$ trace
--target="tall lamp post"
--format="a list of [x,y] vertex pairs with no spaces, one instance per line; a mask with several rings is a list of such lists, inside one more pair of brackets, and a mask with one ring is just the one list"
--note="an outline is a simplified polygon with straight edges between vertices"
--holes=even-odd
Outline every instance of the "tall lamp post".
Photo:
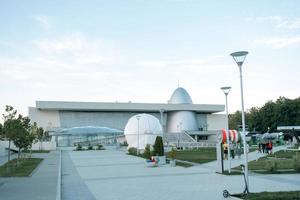
[[229,128],[228,113],[228,104],[227,97],[231,89],[232,88],[228,86],[226,87],[221,87],[221,90],[224,92],[226,101],[226,116],[227,124],[227,128],[226,133],[227,131],[226,137],[227,139],[228,153],[229,168],[228,171],[230,175],[231,171],[231,156],[230,145],[229,132]]
[[139,155],[139,121],[141,116],[139,115],[137,115],[136,118],[138,122],[138,128],[137,141],[137,155]]
[[242,71],[242,66],[246,57],[248,53],[247,51],[238,51],[240,52],[235,52],[230,54],[233,58],[237,64],[239,68],[240,76],[240,80],[241,98],[242,116],[242,133],[244,150],[245,164],[245,173],[246,183],[249,193],[249,186],[248,167],[248,156],[246,139],[245,122],[244,105],[243,90]]

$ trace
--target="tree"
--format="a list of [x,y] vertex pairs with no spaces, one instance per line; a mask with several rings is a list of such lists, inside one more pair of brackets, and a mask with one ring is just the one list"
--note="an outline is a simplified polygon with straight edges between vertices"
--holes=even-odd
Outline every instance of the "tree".
[[154,150],[153,151],[153,155],[157,155],[158,153],[158,156],[164,156],[164,150],[163,141],[161,136],[157,136],[155,142],[155,144],[153,146]]
[[228,119],[229,117],[229,128],[232,129],[238,129],[239,125],[243,124],[242,123],[242,121],[241,112],[239,111],[237,111],[233,114],[229,114]]
[[4,134],[3,130],[3,126],[0,122],[0,140],[3,138]]
[[2,133],[3,138],[8,140],[9,141],[8,152],[8,161],[10,161],[10,155],[11,143],[12,137],[16,134],[17,130],[18,122],[16,119],[17,110],[15,110],[12,106],[6,105],[5,111],[7,113],[2,115],[4,120],[3,126]]
[[12,138],[11,138],[13,142],[18,149],[18,160],[20,159],[20,155],[22,151],[30,149],[35,138],[35,135],[29,130],[31,129],[30,120],[28,117],[24,117],[21,115],[19,115],[17,119],[16,132],[16,134],[12,135]]
[[7,114],[3,115],[4,120],[3,131],[2,130],[4,136],[9,142],[9,146],[8,161],[10,160],[10,156],[11,140],[19,150],[18,156],[18,160],[19,160],[21,151],[30,148],[35,138],[35,135],[29,130],[31,130],[30,119],[27,117],[22,117],[24,116],[20,115],[19,114],[17,118],[17,110],[16,110],[11,106],[6,106],[6,110],[5,108],[6,113]]
[[151,159],[151,147],[148,143],[145,147],[143,155],[144,155],[144,158],[149,159]]
[[[258,131],[265,132],[269,131],[272,132],[276,131],[278,126],[300,126],[300,97],[293,99],[289,99],[285,97],[279,97],[275,102],[271,101],[267,101],[262,107],[258,108],[259,107],[254,107],[250,109],[245,112],[245,121],[248,126],[250,131]],[[241,111],[237,111],[233,114],[229,114],[229,127],[232,129],[236,129],[241,123]],[[300,144],[300,132],[295,130],[285,132],[286,137],[295,137],[298,143]]]

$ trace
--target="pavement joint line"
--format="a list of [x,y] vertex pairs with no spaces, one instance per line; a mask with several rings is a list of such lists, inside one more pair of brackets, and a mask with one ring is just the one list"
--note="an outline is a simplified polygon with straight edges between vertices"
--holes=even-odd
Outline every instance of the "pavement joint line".
[[162,177],[179,176],[189,176],[203,174],[209,174],[211,173],[203,172],[195,172],[193,173],[174,173],[166,174],[144,175],[126,176],[120,176],[116,177],[112,176],[113,177],[94,178],[88,178],[82,179],[85,181],[91,181],[108,180],[126,179],[144,178],[157,178]]
[[74,165],[77,167],[83,167],[81,168],[88,167],[99,167],[104,166],[102,167],[111,166],[117,166],[128,165],[126,166],[131,165],[136,165],[140,164],[141,165],[145,163],[137,162],[135,163],[123,163],[109,164],[105,164],[89,165]]

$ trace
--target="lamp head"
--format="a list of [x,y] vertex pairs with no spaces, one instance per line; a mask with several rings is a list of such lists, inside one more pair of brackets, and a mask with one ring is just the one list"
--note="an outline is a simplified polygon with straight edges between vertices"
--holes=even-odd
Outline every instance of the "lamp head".
[[235,52],[230,54],[233,58],[239,67],[242,66],[243,63],[248,53],[247,51],[238,51],[240,52]]
[[230,93],[231,87],[229,86],[225,86],[227,87],[223,87],[219,88],[225,93],[223,94],[228,95],[229,91]]

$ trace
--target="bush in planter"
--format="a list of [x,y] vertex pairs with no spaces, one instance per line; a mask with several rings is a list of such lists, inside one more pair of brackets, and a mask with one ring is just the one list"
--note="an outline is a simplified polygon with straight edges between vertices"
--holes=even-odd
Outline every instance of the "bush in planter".
[[137,149],[133,147],[130,147],[128,150],[128,154],[132,155],[136,155],[137,153]]
[[89,144],[87,150],[93,150],[93,146]]
[[164,156],[164,150],[163,141],[161,136],[157,136],[155,142],[153,146],[154,150],[153,151],[153,155]]
[[145,159],[149,159],[150,161],[151,157],[151,147],[148,143],[145,147],[144,151],[143,156]]
[[97,150],[103,150],[104,149],[102,144],[97,144],[96,149]]
[[83,149],[81,145],[79,143],[76,147],[76,151],[82,151]]

